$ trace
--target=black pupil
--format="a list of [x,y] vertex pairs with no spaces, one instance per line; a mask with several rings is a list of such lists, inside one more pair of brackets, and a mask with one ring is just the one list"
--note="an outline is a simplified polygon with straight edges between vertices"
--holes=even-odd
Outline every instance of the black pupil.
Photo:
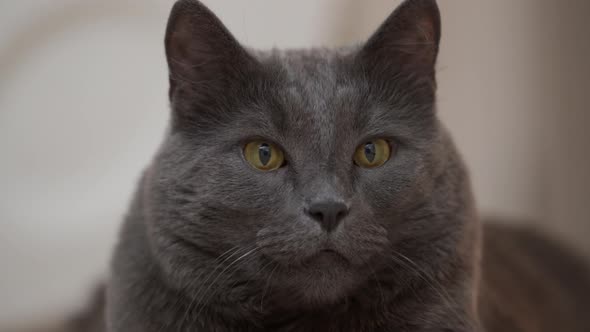
[[265,166],[267,165],[271,158],[271,147],[266,143],[262,143],[259,147],[259,158],[262,165]]
[[365,144],[364,148],[364,152],[367,159],[371,164],[374,161],[376,153],[376,149],[374,144],[371,142],[369,142]]

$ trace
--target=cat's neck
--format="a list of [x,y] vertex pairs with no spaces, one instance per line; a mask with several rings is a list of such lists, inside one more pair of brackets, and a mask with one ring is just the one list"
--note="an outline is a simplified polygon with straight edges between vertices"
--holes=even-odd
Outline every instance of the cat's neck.
[[[111,331],[121,331],[138,332],[167,330],[182,331],[193,331],[201,326],[210,329],[214,327],[226,331],[355,331],[366,330],[377,331],[384,326],[402,331],[416,331],[425,312],[440,313],[445,312],[446,316],[444,324],[449,324],[453,317],[468,317],[465,313],[458,314],[459,306],[451,303],[456,300],[448,297],[453,289],[439,289],[430,282],[418,279],[416,283],[410,283],[401,291],[392,292],[400,286],[386,283],[368,285],[360,289],[355,295],[336,303],[314,308],[313,310],[284,308],[284,296],[278,295],[274,301],[273,293],[267,293],[263,298],[260,292],[228,290],[224,296],[213,299],[208,303],[197,305],[197,300],[168,284],[160,269],[151,256],[147,238],[137,235],[145,233],[140,219],[129,219],[125,229],[137,239],[123,250],[127,257],[121,257],[119,262],[115,261],[115,269],[122,269],[118,264],[123,264],[134,273],[121,273],[111,283],[109,307],[112,324],[117,324]],[[451,324],[464,325],[468,323],[458,321]],[[405,321],[404,325],[397,325],[399,321]]]

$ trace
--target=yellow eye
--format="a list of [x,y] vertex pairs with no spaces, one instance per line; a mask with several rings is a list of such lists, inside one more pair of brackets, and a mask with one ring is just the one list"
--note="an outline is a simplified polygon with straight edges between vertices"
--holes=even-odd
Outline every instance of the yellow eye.
[[390,159],[391,153],[391,148],[389,144],[386,140],[382,139],[374,139],[358,146],[355,152],[354,156],[354,160],[355,164],[361,167],[366,168],[374,168],[378,167],[382,165]]
[[243,152],[246,160],[254,167],[260,170],[267,171],[275,170],[281,167],[284,163],[284,155],[282,150],[272,143],[263,141],[253,141],[246,145]]

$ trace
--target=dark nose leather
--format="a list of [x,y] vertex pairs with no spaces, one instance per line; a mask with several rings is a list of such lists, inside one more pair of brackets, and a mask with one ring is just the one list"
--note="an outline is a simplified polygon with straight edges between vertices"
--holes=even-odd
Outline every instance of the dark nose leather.
[[333,231],[339,224],[344,217],[348,214],[349,210],[346,204],[341,202],[333,201],[319,201],[311,204],[306,211],[309,216],[316,221],[328,232]]

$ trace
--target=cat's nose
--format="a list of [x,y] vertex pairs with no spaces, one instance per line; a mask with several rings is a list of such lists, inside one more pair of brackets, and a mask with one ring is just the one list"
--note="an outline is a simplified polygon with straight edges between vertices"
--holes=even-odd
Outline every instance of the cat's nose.
[[348,214],[349,210],[348,206],[342,202],[334,201],[320,201],[311,204],[306,210],[307,214],[320,224],[327,232],[333,231],[339,224],[344,217]]

